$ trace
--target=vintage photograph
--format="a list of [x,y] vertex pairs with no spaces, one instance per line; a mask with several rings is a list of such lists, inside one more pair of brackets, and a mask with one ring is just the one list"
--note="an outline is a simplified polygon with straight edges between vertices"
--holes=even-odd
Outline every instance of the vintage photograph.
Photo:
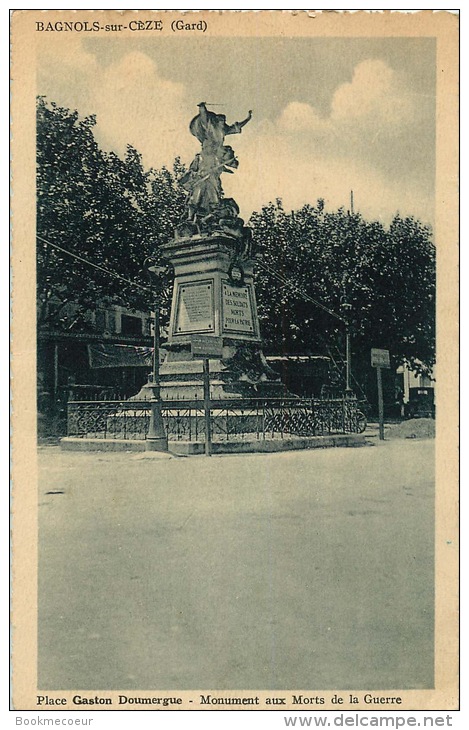
[[373,710],[456,709],[458,704],[457,340],[458,18],[448,13],[344,14],[283,11],[24,11],[12,14],[13,314],[14,548],[13,693],[15,709],[53,710],[244,709]]

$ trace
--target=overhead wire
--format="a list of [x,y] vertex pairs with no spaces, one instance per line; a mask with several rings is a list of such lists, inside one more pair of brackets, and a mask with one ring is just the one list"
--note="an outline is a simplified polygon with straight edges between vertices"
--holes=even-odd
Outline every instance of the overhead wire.
[[[147,292],[152,292],[149,288],[126,278],[81,256],[50,241],[39,235],[35,235],[38,240],[87,265],[135,287]],[[293,283],[261,261],[257,260],[257,265],[286,286],[287,286],[304,299],[312,303],[333,317],[344,323],[346,322],[344,318],[339,315],[335,312],[313,298],[302,289]]]
[[56,244],[49,241],[42,236],[36,235],[36,238],[47,245],[60,251],[73,258],[82,262],[89,266],[107,274],[112,277],[138,288],[148,293],[153,293],[151,289],[124,277],[119,274],[88,260]]
[[[310,302],[347,326],[347,321],[343,317],[316,300],[308,294],[302,288],[295,284],[260,260],[256,260],[256,264],[262,269],[278,281],[287,286],[295,293],[303,299]],[[337,372],[341,372],[340,368],[333,354],[331,346],[323,336],[319,335],[326,348],[327,352],[333,363]],[[365,398],[364,392],[353,373],[351,373],[352,378],[356,386]],[[336,342],[335,347],[338,355],[343,357]]]
[[343,317],[327,307],[313,298],[297,285],[287,279],[278,272],[275,271],[262,261],[256,260],[257,265],[272,276],[301,296],[305,300],[310,302],[327,313],[331,316],[346,324],[346,321]]
[[[255,260],[258,266],[271,276],[305,300],[310,302],[344,324],[347,324],[346,320],[335,312],[316,300],[301,288],[260,260]],[[122,281],[147,293],[153,293],[151,289],[120,275],[85,258],[48,240],[37,234],[36,238],[43,243],[77,260],[118,280]],[[336,367],[338,367],[330,349],[325,340],[321,337],[325,344],[329,354]]]

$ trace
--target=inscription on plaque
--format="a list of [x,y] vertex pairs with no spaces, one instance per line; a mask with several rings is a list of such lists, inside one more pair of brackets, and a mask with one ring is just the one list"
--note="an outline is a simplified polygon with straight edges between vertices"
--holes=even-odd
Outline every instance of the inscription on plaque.
[[181,285],[178,292],[178,299],[177,316],[175,328],[175,333],[179,334],[204,331],[213,332],[214,326],[213,283],[210,281]]
[[255,334],[250,293],[248,286],[236,287],[224,282],[222,287],[223,309],[223,330],[228,331],[244,333]]

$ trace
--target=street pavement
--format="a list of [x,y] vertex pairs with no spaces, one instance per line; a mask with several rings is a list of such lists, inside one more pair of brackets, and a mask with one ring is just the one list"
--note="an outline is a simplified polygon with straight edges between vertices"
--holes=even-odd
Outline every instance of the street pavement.
[[385,689],[430,688],[433,683],[434,442],[430,440],[375,441],[373,446],[264,454],[177,458],[148,457],[144,454],[61,452],[58,447],[39,448],[39,689]]

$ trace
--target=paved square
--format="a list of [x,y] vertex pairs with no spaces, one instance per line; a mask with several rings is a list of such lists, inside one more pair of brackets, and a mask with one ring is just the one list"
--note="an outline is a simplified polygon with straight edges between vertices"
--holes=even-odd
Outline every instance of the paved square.
[[40,448],[39,529],[39,689],[387,689],[430,688],[433,683],[434,547],[434,441],[396,440],[356,449],[333,449],[283,453],[161,459],[126,453],[63,453],[56,447]]

